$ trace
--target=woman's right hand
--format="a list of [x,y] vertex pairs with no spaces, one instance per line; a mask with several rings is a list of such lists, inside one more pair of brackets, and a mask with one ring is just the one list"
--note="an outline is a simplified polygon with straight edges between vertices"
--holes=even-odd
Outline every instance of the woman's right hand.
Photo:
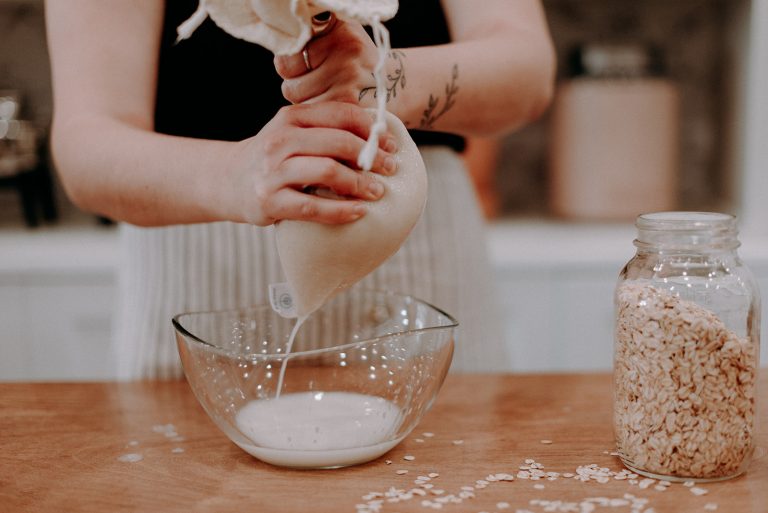
[[[380,138],[378,153],[371,173],[363,173],[357,168],[356,160],[368,136],[373,114],[354,104],[335,102],[322,102],[314,104],[291,105],[283,108],[255,136],[240,143],[222,181],[225,218],[265,226],[284,219],[302,220],[331,224],[349,223],[358,219],[366,213],[365,201],[378,200],[384,193],[383,185],[376,179],[375,174],[390,175],[395,173],[396,162],[392,155],[396,150],[395,138],[390,134]],[[328,188],[344,199],[325,198],[305,192],[307,187]]]

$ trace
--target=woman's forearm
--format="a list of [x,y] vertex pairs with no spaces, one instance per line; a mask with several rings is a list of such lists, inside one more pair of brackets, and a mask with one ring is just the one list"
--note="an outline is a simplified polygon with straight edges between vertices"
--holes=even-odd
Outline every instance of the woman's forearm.
[[69,196],[80,208],[118,220],[148,226],[213,221],[226,218],[225,205],[216,204],[217,192],[214,188],[226,178],[222,175],[237,144],[218,141],[207,141],[162,135],[106,117],[84,116],[54,123],[52,140],[54,157],[64,186]]
[[[442,0],[453,42],[440,45],[394,49],[387,54],[384,71],[387,107],[410,128],[450,132],[468,136],[502,135],[531,121],[544,111],[552,96],[555,65],[554,52],[540,0],[483,0],[481,7],[476,0]],[[359,24],[339,21],[330,32],[309,42],[302,53],[291,56],[278,56],[275,60],[276,71],[283,78],[282,91],[285,98],[294,104],[332,100],[354,103],[373,108],[377,103],[376,83],[373,76],[382,48],[377,48]]]
[[537,118],[544,110],[551,99],[553,83],[554,59],[544,47],[533,51],[509,51],[512,44],[508,38],[472,40],[437,46],[394,50],[390,57],[387,85],[390,91],[388,108],[400,117],[409,128],[445,131],[465,135],[496,135],[513,130]]
[[[366,214],[367,202],[379,199],[385,191],[377,176],[394,174],[397,168],[395,137],[389,133],[380,138],[371,173],[358,173],[345,164],[356,160],[370,133],[371,117],[365,109],[348,103],[324,102],[282,108],[256,135],[240,142],[226,142],[177,137],[153,133],[141,124],[134,124],[114,117],[94,114],[56,117],[53,129],[53,152],[67,192],[82,209],[100,213],[114,219],[147,226],[218,221],[234,221],[264,226],[282,219],[295,219],[334,224],[351,222]],[[302,192],[307,185],[330,189],[346,199],[327,198]]]
[[392,108],[414,128],[427,128],[472,136],[500,135],[520,127],[538,117],[547,107],[552,97],[556,60],[543,8],[539,0],[441,0],[453,42],[442,46],[412,48],[402,52],[403,71],[407,77],[402,93],[392,104]]

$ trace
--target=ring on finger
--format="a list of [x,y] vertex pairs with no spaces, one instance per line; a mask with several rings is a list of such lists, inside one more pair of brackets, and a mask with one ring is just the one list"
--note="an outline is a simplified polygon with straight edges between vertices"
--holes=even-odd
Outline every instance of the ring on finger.
[[302,51],[302,55],[306,68],[307,71],[312,71],[313,67],[312,67],[308,50],[308,47],[305,47]]

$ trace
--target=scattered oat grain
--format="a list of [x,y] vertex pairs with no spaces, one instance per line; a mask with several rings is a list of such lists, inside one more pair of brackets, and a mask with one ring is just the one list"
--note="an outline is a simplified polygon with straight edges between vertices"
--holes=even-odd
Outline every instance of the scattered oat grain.
[[129,454],[125,454],[118,457],[118,461],[132,463],[137,462],[143,460],[143,456],[141,454],[135,453],[127,453]]
[[641,480],[638,485],[640,489],[647,489],[648,487],[656,482],[656,480],[648,478]]

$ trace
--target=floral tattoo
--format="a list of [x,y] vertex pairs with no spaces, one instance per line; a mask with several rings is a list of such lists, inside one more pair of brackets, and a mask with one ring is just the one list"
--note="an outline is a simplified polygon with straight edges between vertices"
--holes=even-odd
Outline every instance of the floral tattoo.
[[454,64],[451,75],[451,81],[445,85],[445,99],[440,109],[438,110],[441,98],[438,94],[437,98],[430,93],[427,107],[423,112],[419,127],[423,129],[431,129],[436,121],[455,105],[455,97],[459,89],[457,82],[459,74],[458,65]]
[[[387,95],[387,102],[396,97],[399,89],[404,89],[406,84],[405,68],[403,59],[405,55],[402,51],[394,50],[389,53],[389,58],[395,61],[395,68],[393,72],[387,74],[387,83],[386,87]],[[368,93],[372,93],[374,98],[376,98],[376,86],[364,87],[360,92],[359,97],[360,102]]]

